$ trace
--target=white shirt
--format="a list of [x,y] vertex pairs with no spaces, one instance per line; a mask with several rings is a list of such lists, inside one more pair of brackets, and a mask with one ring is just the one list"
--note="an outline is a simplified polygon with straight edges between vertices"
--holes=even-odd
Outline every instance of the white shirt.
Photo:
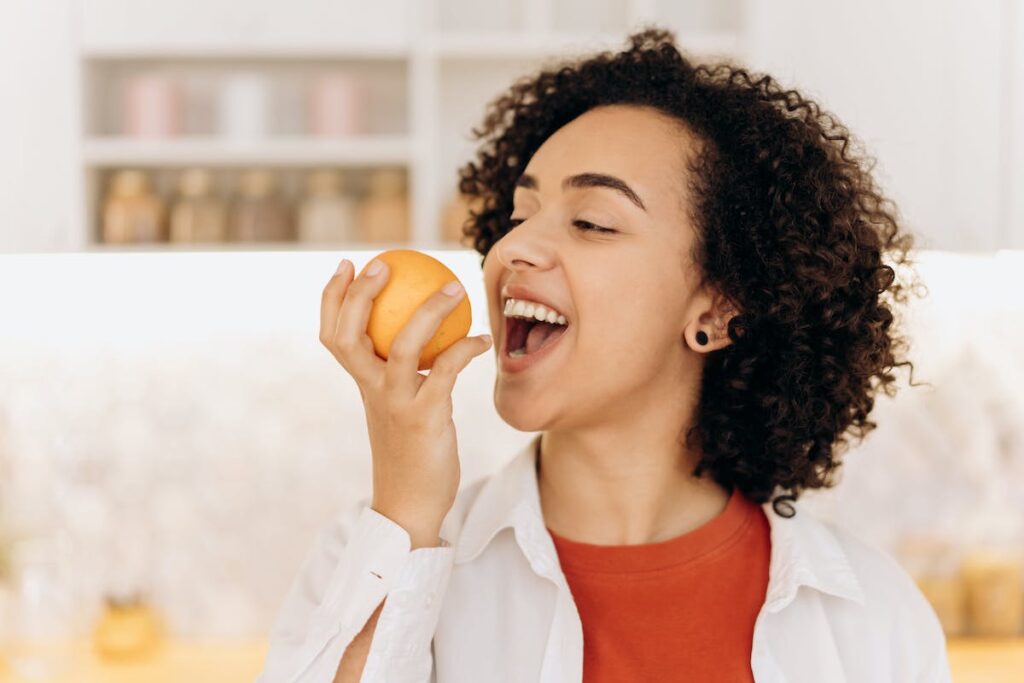
[[[535,469],[539,433],[505,467],[462,488],[441,527],[442,546],[411,549],[410,537],[402,527],[370,508],[366,497],[322,530],[289,590],[272,629],[269,654],[257,683],[331,683],[344,651],[385,596],[361,680],[374,683],[581,682],[584,641],[580,617],[541,513]],[[769,576],[765,600],[754,624],[751,666],[756,683],[950,683],[945,636],[935,613],[909,574],[888,555],[832,523],[813,517],[796,502],[794,518],[777,516],[769,502],[762,506],[770,523]]]

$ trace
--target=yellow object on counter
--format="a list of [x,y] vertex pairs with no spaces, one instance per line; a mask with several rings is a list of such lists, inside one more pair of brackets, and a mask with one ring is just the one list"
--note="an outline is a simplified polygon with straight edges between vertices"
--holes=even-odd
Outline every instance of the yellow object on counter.
[[999,637],[1012,637],[1021,635],[1024,628],[1024,558],[1019,551],[1007,549],[979,549],[972,550],[963,560],[962,572],[966,593],[966,602],[969,633],[976,636]]
[[[115,662],[102,658],[89,638],[62,644],[60,649],[66,663],[59,677],[43,680],[73,683],[210,683],[252,682],[261,671],[266,654],[267,644],[265,640],[164,640],[145,658]],[[0,683],[39,683],[40,679],[18,676],[8,663],[0,659]]]
[[109,596],[106,601],[106,607],[95,628],[94,641],[97,653],[102,657],[111,660],[133,659],[148,656],[155,650],[160,638],[161,627],[156,614],[146,602],[138,598],[131,598],[127,600],[118,600]]

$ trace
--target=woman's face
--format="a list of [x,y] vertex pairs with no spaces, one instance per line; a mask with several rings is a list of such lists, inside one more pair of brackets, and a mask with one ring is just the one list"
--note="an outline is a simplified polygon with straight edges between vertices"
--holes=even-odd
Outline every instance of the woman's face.
[[[535,153],[521,177],[514,195],[513,226],[489,251],[483,267],[497,367],[495,406],[505,422],[522,431],[577,428],[619,420],[646,409],[664,409],[663,401],[678,399],[679,388],[699,379],[701,352],[725,345],[713,331],[709,298],[695,290],[698,275],[688,256],[694,233],[686,215],[685,160],[692,151],[692,139],[678,123],[653,109],[619,105],[593,108],[552,134]],[[514,373],[504,368],[508,334],[504,308],[507,286],[523,285],[564,315],[570,321],[562,336],[525,368]],[[701,347],[694,341],[697,330],[708,332],[712,342]],[[596,231],[592,225],[615,231]]]

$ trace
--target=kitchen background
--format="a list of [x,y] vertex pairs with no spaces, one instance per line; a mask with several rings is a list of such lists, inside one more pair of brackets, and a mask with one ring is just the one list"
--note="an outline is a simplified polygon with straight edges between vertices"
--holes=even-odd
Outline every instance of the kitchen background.
[[[444,261],[466,285],[474,313],[471,335],[489,332],[478,255],[459,240],[467,208],[455,194],[456,168],[474,153],[470,133],[487,103],[516,77],[560,57],[622,47],[629,31],[650,20],[676,30],[680,47],[696,59],[734,58],[807,93],[839,116],[879,161],[874,172],[921,246],[918,269],[930,293],[906,313],[919,386],[877,399],[876,430],[846,455],[839,487],[803,495],[804,506],[886,549],[915,577],[946,627],[957,681],[1021,680],[1024,670],[1024,191],[1024,8],[1018,0],[801,3],[796,0],[517,0],[513,2],[284,0],[140,2],[125,0],[16,0],[0,5],[0,187],[0,682],[38,676],[55,680],[248,680],[259,671],[270,623],[317,529],[370,493],[370,451],[357,387],[317,341],[319,291],[343,255],[361,268],[379,250],[418,248]],[[496,368],[486,353],[462,372],[453,394],[465,483],[493,472],[528,438],[500,421],[490,401]]]

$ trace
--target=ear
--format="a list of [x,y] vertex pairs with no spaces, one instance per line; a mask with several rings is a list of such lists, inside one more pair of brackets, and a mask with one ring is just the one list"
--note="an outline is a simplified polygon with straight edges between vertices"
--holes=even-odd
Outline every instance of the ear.
[[[703,353],[717,350],[727,346],[733,342],[728,336],[728,323],[738,312],[735,306],[723,296],[719,294],[708,294],[703,292],[695,296],[697,316],[689,322],[684,330],[684,339],[692,350]],[[698,338],[707,342],[701,344]]]

